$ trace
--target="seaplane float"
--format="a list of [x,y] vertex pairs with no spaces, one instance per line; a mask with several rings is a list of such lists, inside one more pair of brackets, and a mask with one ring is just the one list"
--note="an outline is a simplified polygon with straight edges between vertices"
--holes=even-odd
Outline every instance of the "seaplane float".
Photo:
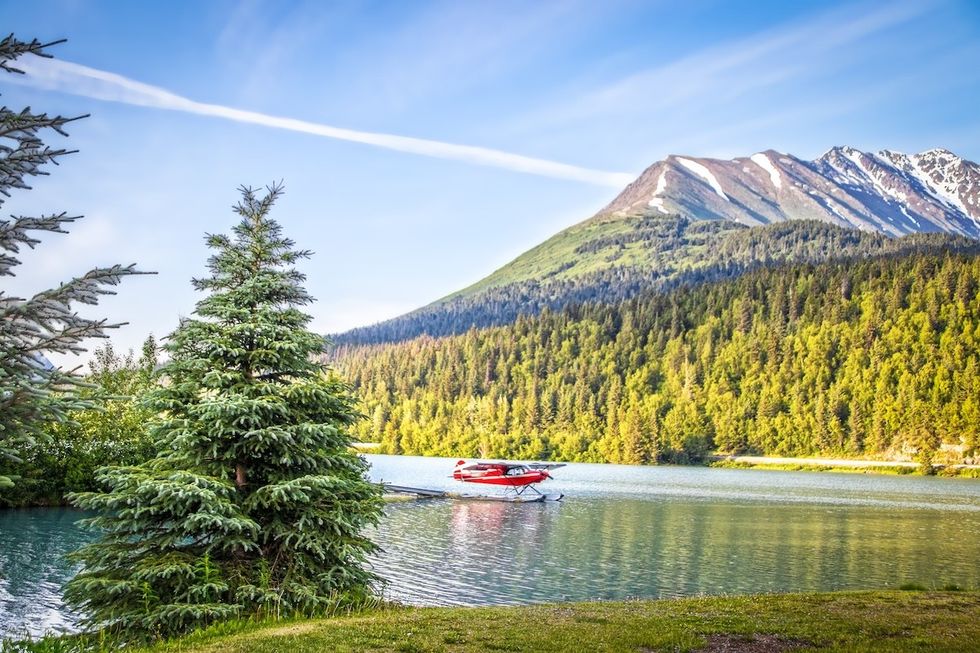
[[564,494],[546,494],[538,490],[535,485],[551,478],[550,471],[565,466],[565,463],[534,463],[478,462],[468,463],[464,460],[459,460],[454,468],[451,478],[461,482],[501,487],[505,489],[504,494],[483,494],[463,493],[434,489],[419,488],[383,483],[386,491],[391,494],[419,498],[443,498],[500,501],[518,503],[558,501],[563,498]]

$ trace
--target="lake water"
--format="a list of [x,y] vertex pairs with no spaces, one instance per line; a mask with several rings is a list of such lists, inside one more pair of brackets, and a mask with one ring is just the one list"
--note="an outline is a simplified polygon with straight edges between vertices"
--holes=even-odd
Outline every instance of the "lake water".
[[[532,602],[894,587],[904,583],[980,587],[980,481],[902,476],[716,469],[691,467],[643,467],[573,464],[555,471],[541,489],[567,495],[561,503],[525,504],[439,499],[389,503],[374,539],[385,549],[374,561],[376,571],[387,580],[386,597],[417,605],[519,604]],[[0,637],[69,629],[74,621],[60,603],[60,586],[73,572],[61,557],[91,536],[73,526],[80,513],[62,509],[0,511]],[[372,478],[402,485],[473,491],[449,478],[455,459],[371,456]]]

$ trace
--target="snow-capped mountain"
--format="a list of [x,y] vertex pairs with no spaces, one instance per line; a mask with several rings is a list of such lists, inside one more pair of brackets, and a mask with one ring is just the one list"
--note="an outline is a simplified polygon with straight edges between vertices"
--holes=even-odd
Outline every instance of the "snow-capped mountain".
[[731,160],[670,156],[648,168],[599,215],[647,213],[679,214],[699,218],[733,220],[750,226],[786,220],[815,219],[853,228],[879,231],[894,235],[927,231],[942,231],[980,238],[980,166],[941,148],[912,155],[886,150],[874,154],[845,146],[833,148],[813,162],[771,150]]

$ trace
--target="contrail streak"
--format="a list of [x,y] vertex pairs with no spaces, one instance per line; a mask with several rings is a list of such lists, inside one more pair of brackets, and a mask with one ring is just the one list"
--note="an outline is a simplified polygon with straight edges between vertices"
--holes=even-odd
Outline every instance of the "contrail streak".
[[101,100],[209,116],[370,145],[403,152],[500,168],[530,174],[620,188],[631,182],[636,175],[590,169],[487,148],[381,133],[354,130],[289,118],[281,117],[214,104],[198,102],[163,89],[113,73],[65,61],[27,55],[17,61],[17,66],[27,73],[26,77],[13,76],[18,82],[42,88]]

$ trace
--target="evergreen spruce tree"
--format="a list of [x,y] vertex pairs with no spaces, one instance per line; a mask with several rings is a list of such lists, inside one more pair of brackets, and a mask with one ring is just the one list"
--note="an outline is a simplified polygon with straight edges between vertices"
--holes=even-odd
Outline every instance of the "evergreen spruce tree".
[[[85,351],[81,343],[90,338],[105,337],[105,330],[121,325],[79,316],[74,309],[78,304],[94,305],[126,276],[137,273],[134,265],[94,269],[53,289],[41,291],[28,298],[16,297],[0,287],[0,492],[12,486],[15,479],[8,466],[21,462],[19,454],[44,436],[43,427],[49,423],[67,420],[69,411],[91,407],[94,402],[79,397],[78,390],[85,384],[79,375],[50,365],[45,356],[54,353],[79,353]],[[28,178],[48,174],[43,167],[73,152],[44,145],[42,135],[53,132],[66,137],[65,125],[79,118],[53,117],[26,109],[16,112],[4,106],[0,108],[0,207],[12,191],[29,189]],[[79,219],[63,212],[39,217],[17,216],[0,220],[0,277],[15,277],[14,269],[22,262],[17,257],[23,248],[32,249],[41,243],[37,236],[43,232],[65,234],[67,225]],[[0,69],[10,74],[23,74],[13,63],[22,55],[49,56],[44,49],[54,44],[20,41],[11,35],[0,41]]]
[[148,399],[160,417],[151,427],[160,454],[141,466],[105,469],[100,476],[109,491],[75,495],[75,505],[102,513],[88,522],[104,532],[102,539],[76,553],[84,568],[67,586],[66,600],[87,614],[89,626],[111,630],[127,639],[174,635],[228,616],[273,618],[320,613],[369,598],[375,578],[364,564],[375,547],[363,532],[380,516],[380,487],[365,479],[367,464],[349,449],[348,427],[358,416],[348,389],[319,362],[325,340],[305,327],[311,319],[298,308],[313,301],[301,285],[305,277],[292,266],[310,253],[298,250],[268,214],[282,187],[273,185],[262,198],[246,187],[235,210],[242,217],[232,236],[208,235],[210,276],[194,281],[195,288],[209,293],[164,344],[171,359],[160,369],[161,383]]

